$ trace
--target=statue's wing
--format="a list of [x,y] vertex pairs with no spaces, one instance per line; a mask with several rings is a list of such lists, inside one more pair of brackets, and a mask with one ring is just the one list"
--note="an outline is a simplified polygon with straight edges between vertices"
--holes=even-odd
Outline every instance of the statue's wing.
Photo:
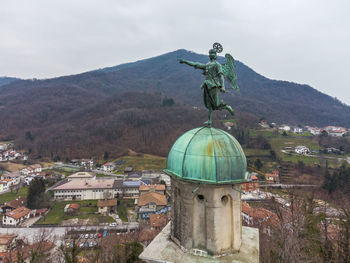
[[237,80],[235,63],[234,58],[229,54],[225,54],[226,62],[227,63],[223,64],[223,72],[225,77],[229,83],[232,88],[238,91],[239,91],[239,88],[237,84]]

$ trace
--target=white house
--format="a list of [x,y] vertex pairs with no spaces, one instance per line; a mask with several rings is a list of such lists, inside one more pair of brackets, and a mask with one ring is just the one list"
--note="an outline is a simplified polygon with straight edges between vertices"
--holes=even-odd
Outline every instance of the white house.
[[293,131],[294,133],[298,133],[299,134],[303,132],[303,129],[299,127],[294,127]]
[[1,181],[0,179],[0,184],[2,184],[2,191],[8,191],[12,185],[15,185],[14,181],[15,183],[15,181],[11,179],[2,179]]
[[28,185],[29,185],[34,178],[35,177],[29,176],[27,177],[25,177],[24,180],[25,184]]
[[0,151],[2,151],[7,150],[8,146],[7,144],[0,144]]
[[316,127],[308,127],[309,132],[314,135],[319,135],[321,133],[321,129]]
[[80,165],[86,168],[92,168],[94,164],[93,159],[81,159],[80,161]]
[[115,168],[115,163],[111,162],[109,162],[107,163],[102,166],[104,171],[106,172],[110,172],[114,170]]
[[333,131],[328,131],[328,135],[330,136],[337,137],[342,137],[346,132],[346,130],[331,130]]
[[34,173],[38,173],[42,172],[42,168],[41,164],[36,164],[29,166],[33,169]]
[[22,175],[18,172],[13,172],[11,173],[7,173],[2,175],[1,177],[2,181],[4,179],[8,179],[12,180],[12,185],[16,185],[20,183],[21,181]]
[[299,154],[306,154],[310,153],[310,149],[305,146],[296,146],[295,148],[295,152]]
[[41,171],[42,173],[42,168],[41,164],[33,164],[35,165],[31,165],[24,168],[20,171],[23,175],[36,174],[40,173]]
[[3,225],[16,226],[22,223],[22,222],[30,217],[30,212],[31,210],[27,208],[22,206],[14,210],[8,212],[3,216],[3,220],[2,221]]
[[283,125],[279,127],[280,130],[289,131],[291,130],[291,127],[287,125]]

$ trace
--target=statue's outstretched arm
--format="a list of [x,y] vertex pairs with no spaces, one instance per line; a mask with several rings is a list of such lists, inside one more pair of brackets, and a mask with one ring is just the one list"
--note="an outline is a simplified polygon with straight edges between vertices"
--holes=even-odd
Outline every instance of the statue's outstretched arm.
[[223,92],[225,92],[225,85],[223,69],[221,65],[219,65],[217,75],[218,73],[219,78],[219,82],[221,89],[220,91]]
[[179,63],[187,64],[188,65],[193,67],[197,69],[205,69],[205,64],[204,64],[197,62],[193,62],[182,59],[179,59]]
[[223,92],[227,92],[226,91],[225,87],[224,82],[225,84],[224,79],[224,75],[222,74],[220,74],[220,78],[221,90],[219,91]]

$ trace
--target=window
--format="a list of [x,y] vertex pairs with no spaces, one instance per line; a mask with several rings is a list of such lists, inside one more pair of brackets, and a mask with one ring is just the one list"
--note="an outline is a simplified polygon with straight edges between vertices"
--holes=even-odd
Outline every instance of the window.
[[228,200],[229,200],[227,196],[223,196],[221,199],[222,204],[225,205],[227,204]]

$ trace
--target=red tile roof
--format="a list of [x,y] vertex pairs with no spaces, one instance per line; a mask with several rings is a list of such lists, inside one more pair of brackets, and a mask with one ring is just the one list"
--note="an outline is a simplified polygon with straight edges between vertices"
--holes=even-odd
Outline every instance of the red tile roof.
[[256,208],[250,207],[248,203],[244,202],[242,204],[242,212],[248,215],[254,219],[259,220],[265,221],[269,221],[270,223],[276,225],[279,220],[276,214],[266,209],[262,208]]
[[12,242],[15,237],[16,239],[16,235],[2,234],[0,234],[0,245],[8,245],[12,243],[10,242]]
[[164,214],[150,214],[150,226],[155,227],[164,227],[168,222],[168,217]]
[[142,191],[148,191],[152,190],[161,191],[165,191],[165,185],[163,184],[155,184],[153,185],[140,185],[140,186],[139,190]]
[[141,195],[138,200],[138,206],[144,206],[150,203],[155,203],[156,205],[163,206],[167,205],[166,195],[155,192],[150,192]]
[[72,209],[77,209],[81,206],[80,205],[76,203],[72,203],[68,205],[70,206],[67,208]]
[[11,217],[15,219],[18,219],[23,217],[29,214],[31,210],[27,208],[22,206],[22,207],[17,208],[14,210],[6,213],[6,216]]
[[14,208],[14,209],[19,207],[21,206],[25,206],[27,202],[27,199],[24,197],[19,197],[11,201],[4,204],[4,206],[8,206]]
[[112,207],[117,206],[117,200],[115,199],[112,199],[108,200],[98,200],[97,206],[100,207]]

